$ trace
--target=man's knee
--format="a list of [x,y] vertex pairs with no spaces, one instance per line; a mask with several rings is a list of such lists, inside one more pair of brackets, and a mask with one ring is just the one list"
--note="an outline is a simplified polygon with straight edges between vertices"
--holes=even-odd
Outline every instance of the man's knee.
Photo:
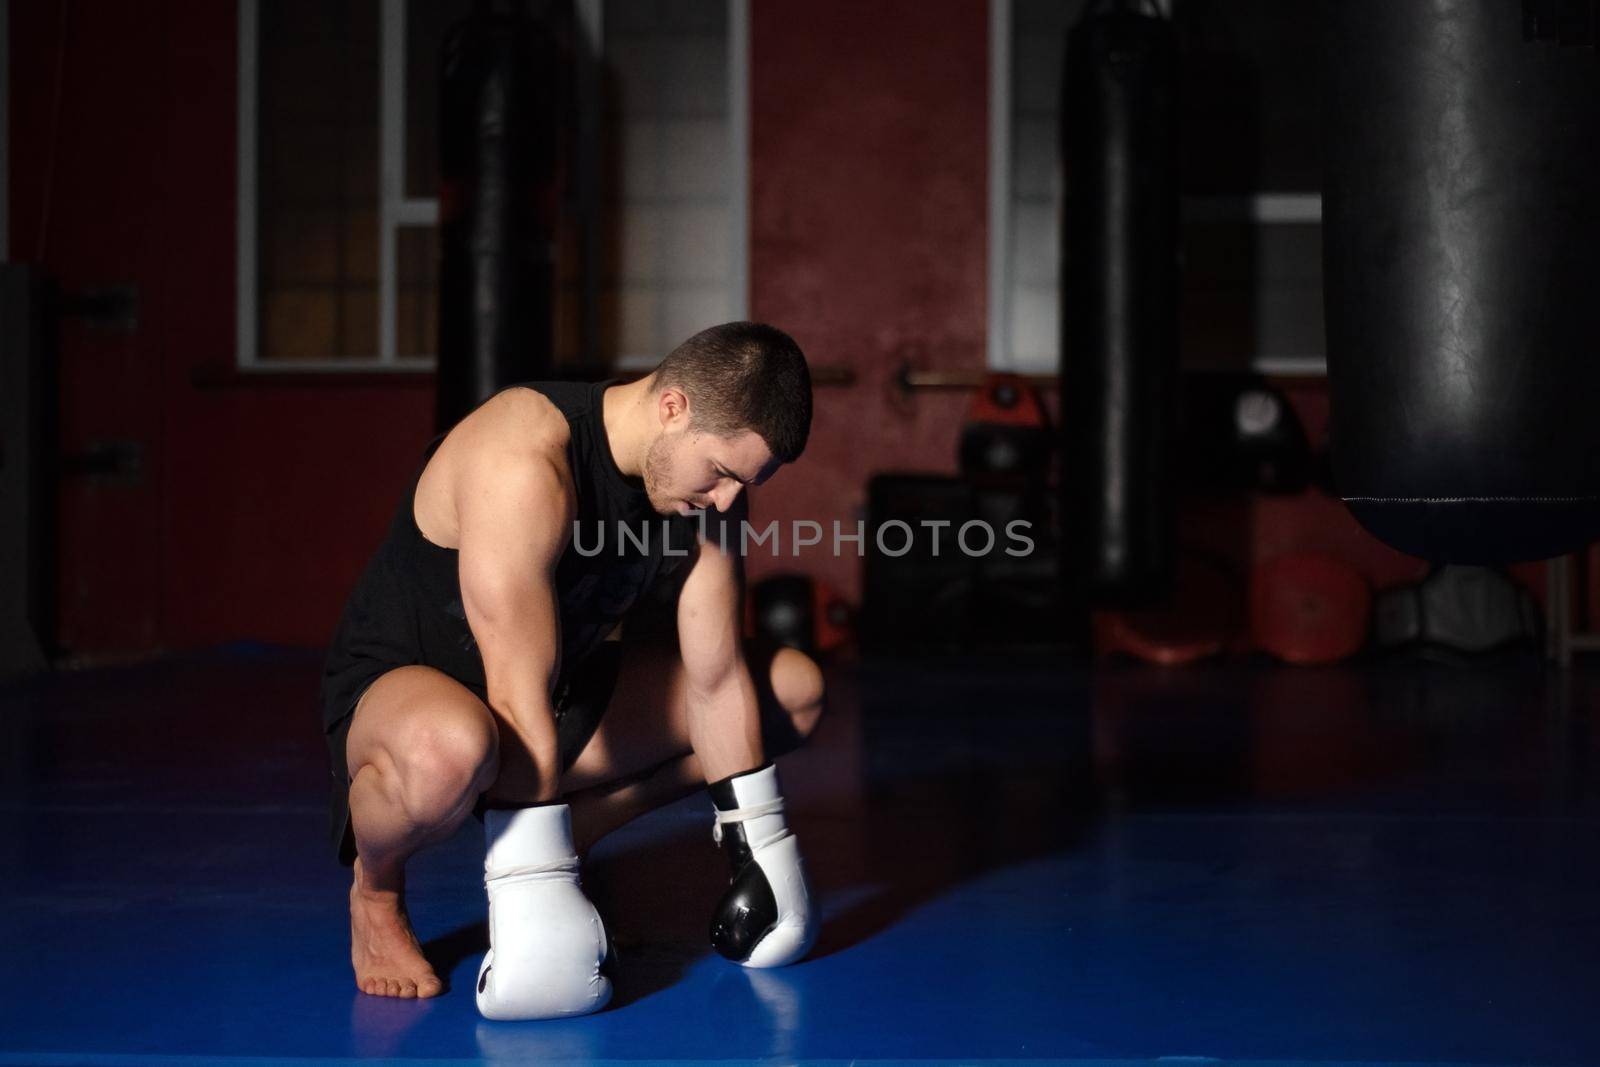
[[821,669],[810,657],[795,649],[782,648],[774,655],[770,665],[770,689],[775,707],[768,713],[768,757],[779,755],[799,747],[816,730],[825,706],[825,683]]
[[388,749],[398,775],[399,800],[409,816],[421,823],[448,817],[469,804],[493,782],[498,769],[498,739],[496,726],[486,710],[463,707],[441,707],[432,712],[409,715],[405,728],[389,741]]

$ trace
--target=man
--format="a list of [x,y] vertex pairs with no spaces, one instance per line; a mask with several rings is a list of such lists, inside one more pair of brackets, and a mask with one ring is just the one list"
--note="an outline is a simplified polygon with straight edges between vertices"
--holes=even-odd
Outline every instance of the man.
[[[594,1011],[609,996],[604,931],[578,886],[576,854],[639,814],[712,783],[718,835],[734,864],[734,886],[713,920],[713,941],[723,954],[751,965],[784,963],[804,953],[816,931],[769,759],[805,739],[821,714],[822,680],[815,663],[792,649],[751,654],[742,641],[737,538],[696,538],[697,511],[729,518],[744,487],[761,484],[804,449],[812,406],[809,372],[794,340],[771,326],[739,322],[707,329],[676,348],[649,377],[627,384],[550,383],[505,389],[429,447],[386,537],[348,601],[325,669],[321,708],[335,777],[334,828],[342,860],[354,866],[350,902],[353,962],[358,988],[374,996],[431,997],[442,989],[410,929],[404,905],[404,864],[418,849],[449,837],[476,808],[488,830],[491,951],[479,980],[479,1007],[496,1019]],[[677,640],[609,640],[640,595],[660,581],[676,589]]]

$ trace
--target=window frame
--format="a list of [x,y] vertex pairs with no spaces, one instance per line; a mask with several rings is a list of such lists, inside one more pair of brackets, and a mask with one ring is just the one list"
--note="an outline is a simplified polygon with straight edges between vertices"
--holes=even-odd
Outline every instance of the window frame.
[[[988,285],[986,351],[986,367],[993,372],[1056,373],[1055,368],[1019,368],[1011,337],[1011,252],[1013,131],[1011,122],[1013,11],[1012,0],[990,0],[989,170],[988,241]],[[1323,199],[1319,193],[1259,192],[1248,196],[1184,197],[1182,208],[1187,218],[1231,221],[1248,219],[1254,226],[1321,224]],[[1251,369],[1265,375],[1291,377],[1325,377],[1327,360],[1322,354],[1290,353],[1258,353],[1252,358]],[[1058,181],[1055,193],[1055,216],[1059,224],[1063,200]],[[1172,0],[1156,0],[1163,13],[1170,17]]]
[[[237,0],[236,299],[235,367],[241,372],[253,374],[368,374],[432,372],[437,366],[436,356],[397,356],[397,234],[403,226],[438,226],[438,199],[409,197],[405,192],[405,0],[379,0],[380,38],[379,104],[378,352],[372,356],[307,359],[264,359],[259,350],[259,178],[258,133],[260,0]],[[735,319],[748,316],[749,108],[749,0],[726,0],[728,15],[729,226],[732,234],[729,275],[730,303]],[[603,42],[605,0],[574,0],[578,28],[597,55]],[[618,353],[613,364],[618,369],[654,365],[661,353]]]

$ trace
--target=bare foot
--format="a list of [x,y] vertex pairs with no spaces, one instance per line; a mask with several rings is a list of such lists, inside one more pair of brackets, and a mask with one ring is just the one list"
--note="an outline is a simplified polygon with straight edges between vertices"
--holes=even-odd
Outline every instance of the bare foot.
[[437,996],[443,989],[442,983],[424,957],[409,923],[401,892],[376,890],[367,885],[361,862],[357,857],[350,895],[352,961],[358,988],[366,994],[403,998],[427,998]]

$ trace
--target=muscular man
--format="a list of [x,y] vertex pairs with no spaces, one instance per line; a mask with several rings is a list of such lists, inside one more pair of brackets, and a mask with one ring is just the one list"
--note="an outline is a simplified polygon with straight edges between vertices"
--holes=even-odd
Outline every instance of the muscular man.
[[[724,844],[737,865],[731,917],[747,921],[752,893],[739,887],[738,864],[784,829],[768,760],[803,741],[822,708],[821,671],[798,651],[747,649],[741,637],[738,554],[703,538],[699,512],[728,516],[745,486],[760,484],[804,449],[813,405],[807,364],[791,337],[768,325],[732,323],[703,331],[674,350],[649,377],[627,384],[539,383],[501,391],[429,447],[414,483],[346,606],[324,673],[322,712],[335,778],[333,828],[342,861],[354,867],[350,898],[352,957],[358,988],[374,996],[431,997],[442,989],[410,929],[404,905],[404,864],[418,849],[449,837],[473,810],[488,814],[493,858],[498,817],[557,801],[570,805],[570,847],[578,853],[633,817],[711,783],[722,841],[729,823],[750,822]],[[619,622],[649,588],[676,590],[676,639],[616,639]],[[712,938],[731,959],[750,951],[749,932],[718,918]],[[546,825],[560,838],[568,810]],[[804,885],[798,870],[775,880]]]

